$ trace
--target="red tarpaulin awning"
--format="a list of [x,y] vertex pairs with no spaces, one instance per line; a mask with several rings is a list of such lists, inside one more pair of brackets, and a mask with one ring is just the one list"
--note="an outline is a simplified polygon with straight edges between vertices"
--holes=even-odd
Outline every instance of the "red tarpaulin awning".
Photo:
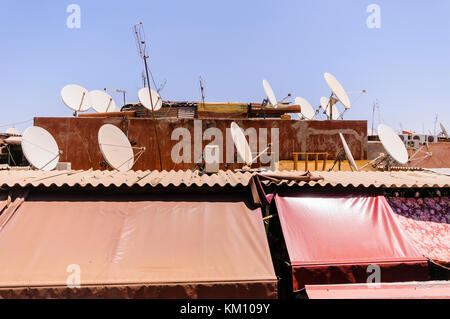
[[369,284],[324,285],[307,285],[306,290],[307,294],[310,299],[400,299],[446,299],[450,298],[450,282],[446,281],[436,281],[432,282],[415,282],[393,283]]
[[275,199],[284,236],[293,272],[293,287],[295,291],[300,290],[307,284],[346,283],[365,282],[372,271],[368,272],[367,267],[371,264],[375,264],[381,267],[381,281],[428,280],[427,262],[406,236],[393,216],[389,205],[383,196],[371,197],[330,197],[289,195],[285,196],[277,195]]
[[[0,245],[0,297],[41,297],[126,298],[130,297],[173,298],[275,298],[277,284],[260,209],[251,210],[245,202],[226,194],[216,199],[211,196],[190,194],[189,196],[172,195],[165,198],[161,195],[116,195],[112,196],[73,194],[63,195],[33,193],[23,201],[16,200],[1,214]],[[80,288],[68,288],[67,281],[72,273],[79,266]]]

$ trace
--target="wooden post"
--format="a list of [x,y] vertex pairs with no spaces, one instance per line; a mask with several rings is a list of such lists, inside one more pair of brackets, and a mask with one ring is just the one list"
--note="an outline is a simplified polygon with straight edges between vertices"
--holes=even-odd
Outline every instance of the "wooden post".
[[308,153],[305,153],[305,171],[308,171]]
[[294,170],[298,170],[298,153],[294,153]]
[[323,166],[322,170],[325,171],[326,169],[326,165],[327,161],[328,153],[324,153]]

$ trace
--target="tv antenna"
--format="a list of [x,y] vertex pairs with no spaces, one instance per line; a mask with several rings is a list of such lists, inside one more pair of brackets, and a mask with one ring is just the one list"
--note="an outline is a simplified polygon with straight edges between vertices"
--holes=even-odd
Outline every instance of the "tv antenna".
[[167,82],[166,78],[164,81],[157,90],[158,94],[159,93],[163,90],[167,83]]
[[203,107],[205,106],[205,100],[204,87],[203,80],[201,76],[199,76],[199,82],[201,94]]
[[437,133],[436,135],[437,132],[436,130],[438,119],[438,115],[436,112],[434,120],[434,130],[433,132],[436,137]]
[[374,128],[375,112],[378,107],[379,107],[378,103],[378,99],[373,103],[372,110],[372,125],[371,129],[372,133],[374,132]]
[[153,103],[152,94],[150,86],[149,69],[147,60],[149,57],[147,53],[145,38],[145,33],[142,21],[134,26],[134,30],[136,38],[137,45],[140,57],[144,62],[145,72],[145,76],[148,86],[148,92],[151,105],[151,113],[152,117],[155,136],[158,149],[159,161],[160,165],[160,169],[162,172],[162,160],[157,128],[156,121],[154,114],[154,110]]
[[123,105],[127,104],[126,103],[126,95],[127,91],[122,89],[116,89],[104,88],[104,90],[105,92],[120,93],[123,95]]
[[142,71],[141,76],[142,81],[143,83],[143,87],[147,87],[147,83],[145,73],[145,71]]

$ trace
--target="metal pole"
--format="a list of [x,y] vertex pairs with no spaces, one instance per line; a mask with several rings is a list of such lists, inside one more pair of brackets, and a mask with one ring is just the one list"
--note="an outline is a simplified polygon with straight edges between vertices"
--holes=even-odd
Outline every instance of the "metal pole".
[[[160,171],[162,171],[162,161],[160,148],[158,135],[157,130],[156,121],[154,115],[154,109],[150,85],[148,85],[148,88],[151,105],[151,112],[153,123],[155,136],[156,138],[157,146],[158,150],[160,167]],[[144,59],[145,68],[147,80],[147,83],[150,83],[149,78],[148,68],[147,61],[147,56],[144,55],[143,59]]]
[[332,98],[333,94],[332,92],[329,99],[330,115],[330,120],[334,119],[333,118],[333,105],[335,104],[332,104]]

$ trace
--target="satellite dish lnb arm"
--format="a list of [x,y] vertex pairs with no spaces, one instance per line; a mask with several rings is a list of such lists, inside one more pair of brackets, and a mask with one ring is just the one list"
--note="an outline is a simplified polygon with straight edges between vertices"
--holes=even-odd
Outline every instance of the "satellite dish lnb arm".
[[282,100],[277,102],[277,106],[278,105],[282,103],[287,99],[290,97],[291,97],[291,93],[288,93],[288,95],[282,99]]

